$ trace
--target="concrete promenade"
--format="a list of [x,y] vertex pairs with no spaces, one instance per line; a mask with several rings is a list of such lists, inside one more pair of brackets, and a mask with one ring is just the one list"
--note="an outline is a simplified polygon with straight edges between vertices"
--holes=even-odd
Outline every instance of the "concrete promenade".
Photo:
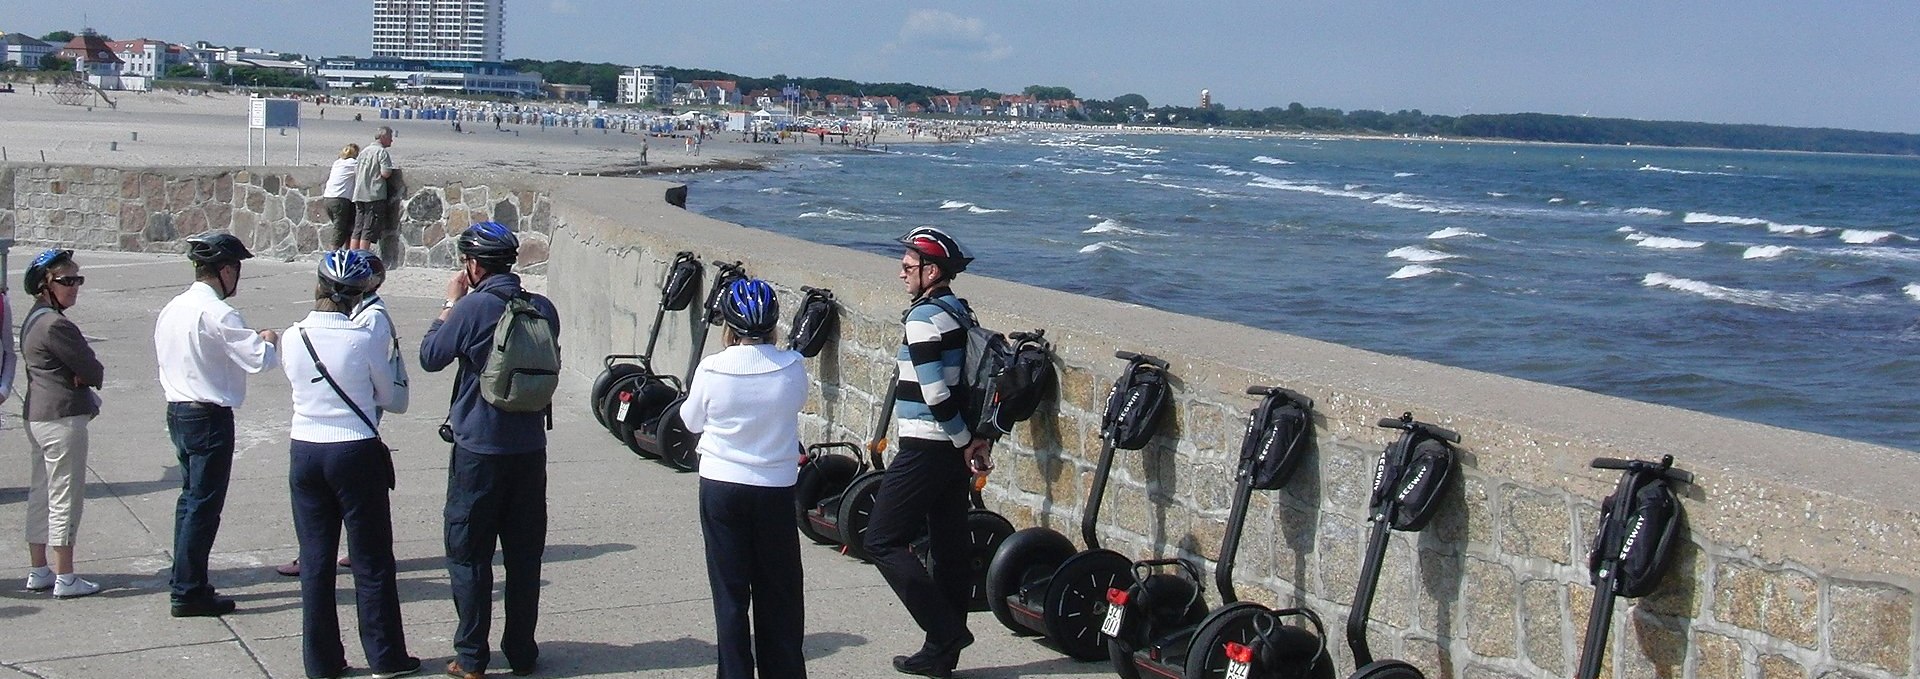
[[[213,557],[213,583],[240,608],[225,618],[171,619],[166,611],[173,510],[180,476],[166,435],[150,337],[154,315],[191,278],[180,257],[83,251],[77,256],[89,281],[72,316],[108,365],[104,412],[91,426],[87,497],[77,550],[78,572],[105,588],[98,596],[62,602],[22,588],[28,562],[21,543],[28,461],[17,399],[0,406],[0,546],[0,612],[0,677],[301,677],[299,586],[269,569],[296,554],[286,485],[288,385],[278,368],[250,380],[248,403],[238,411],[238,446],[225,518]],[[695,479],[634,457],[598,427],[583,405],[587,384],[576,375],[563,389],[549,448],[549,528],[542,604],[540,677],[712,677],[712,618],[695,509]],[[422,374],[415,368],[411,413],[388,417],[385,437],[395,450],[399,486],[392,496],[401,594],[410,650],[426,662],[422,676],[437,676],[449,657],[454,615],[448,596],[441,541],[446,445],[435,436],[452,373]],[[919,633],[872,567],[811,545],[803,547],[808,613],[807,654],[814,677],[888,677],[890,656],[918,648]],[[970,625],[980,640],[963,658],[959,675],[977,679],[1029,676],[1110,677],[1104,664],[1079,664],[1032,640],[1013,637],[983,612]],[[235,305],[257,327],[283,328],[307,313],[312,287],[311,264],[250,260]],[[439,306],[446,271],[398,270],[384,292],[410,352]],[[353,628],[351,577],[339,577],[342,624],[354,677],[368,674]],[[17,321],[32,303],[17,291],[20,273],[36,249],[15,247],[6,276]],[[496,648],[491,670],[507,677]],[[593,310],[561,309],[576,318]],[[572,366],[590,374],[598,366]]]

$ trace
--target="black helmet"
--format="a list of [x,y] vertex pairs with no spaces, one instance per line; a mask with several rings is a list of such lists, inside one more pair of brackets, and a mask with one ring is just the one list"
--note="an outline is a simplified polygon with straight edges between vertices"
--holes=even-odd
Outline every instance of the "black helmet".
[[937,228],[929,226],[921,226],[913,229],[895,240],[911,250],[919,253],[923,261],[931,262],[939,266],[944,274],[949,277],[964,271],[973,259],[965,253],[956,239]]
[[763,280],[747,278],[734,281],[728,286],[721,303],[725,324],[741,337],[769,337],[776,328],[779,312],[777,297],[772,287]]
[[189,259],[197,264],[212,265],[243,261],[254,256],[237,237],[226,233],[203,233],[187,238]]
[[38,295],[44,288],[48,273],[52,269],[63,263],[72,261],[74,250],[48,249],[37,256],[26,269],[23,282],[25,291],[30,295]]
[[512,265],[517,259],[519,243],[518,239],[508,227],[496,222],[489,221],[472,224],[460,234],[457,245],[458,253],[484,263]]

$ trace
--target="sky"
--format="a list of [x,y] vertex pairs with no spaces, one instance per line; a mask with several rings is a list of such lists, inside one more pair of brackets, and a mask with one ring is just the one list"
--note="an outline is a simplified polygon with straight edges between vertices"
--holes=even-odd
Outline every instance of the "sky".
[[[1440,114],[1535,112],[1647,119],[1790,125],[1920,133],[1920,1],[1864,0],[1842,3],[1701,0],[1690,2],[1532,0],[1509,2],[1215,0],[1184,5],[1178,2],[1018,0],[935,2],[747,0],[506,0],[505,57],[715,69],[758,78],[778,74],[1016,92],[1029,85],[1065,86],[1086,99],[1140,93],[1153,104],[1197,105],[1201,89],[1232,109],[1302,105]],[[372,0],[158,0],[54,3],[22,1],[0,8],[0,30],[34,34],[88,26],[117,39],[203,40],[315,55],[370,54]]]

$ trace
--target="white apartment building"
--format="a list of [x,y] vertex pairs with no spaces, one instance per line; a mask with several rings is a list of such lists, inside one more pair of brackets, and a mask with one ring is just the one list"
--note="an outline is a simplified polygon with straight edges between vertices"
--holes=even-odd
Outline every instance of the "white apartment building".
[[373,53],[375,57],[411,59],[497,62],[502,60],[504,0],[374,0]]
[[48,43],[20,33],[8,33],[0,36],[0,48],[4,48],[3,60],[19,68],[32,70],[40,68],[41,59],[54,53],[58,48]]
[[631,69],[619,76],[618,87],[618,100],[620,104],[635,105],[671,104],[676,82],[671,77],[658,72],[655,67],[644,66]]
[[170,53],[170,46],[167,42],[145,39],[109,42],[123,62],[122,75],[156,78],[163,76],[168,68],[177,62],[173,57],[176,53]]

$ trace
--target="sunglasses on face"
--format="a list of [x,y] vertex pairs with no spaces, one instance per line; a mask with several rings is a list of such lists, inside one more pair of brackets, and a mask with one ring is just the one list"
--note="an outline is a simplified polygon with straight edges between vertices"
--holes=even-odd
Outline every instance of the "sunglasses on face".
[[57,283],[65,286],[76,287],[84,285],[86,280],[85,276],[79,275],[64,276],[51,278],[49,282]]

